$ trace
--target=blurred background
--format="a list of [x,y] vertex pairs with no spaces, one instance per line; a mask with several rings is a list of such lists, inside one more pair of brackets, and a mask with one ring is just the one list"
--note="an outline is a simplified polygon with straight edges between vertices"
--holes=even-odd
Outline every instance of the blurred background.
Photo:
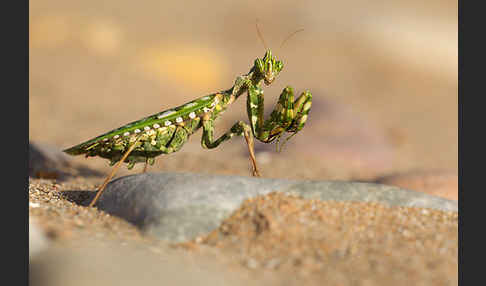
[[[275,82],[265,89],[266,111],[270,112],[283,88],[290,84],[298,94],[306,89],[312,92],[314,100],[306,127],[287,144],[281,153],[275,152],[275,146],[256,143],[257,157],[263,177],[301,179],[372,180],[384,175],[409,171],[445,169],[457,172],[458,154],[457,1],[448,0],[408,1],[316,1],[152,1],[88,0],[82,1],[34,0],[30,3],[29,139],[62,150],[135,120],[184,103],[195,98],[231,87],[236,77],[249,71],[255,58],[264,56],[265,49],[254,28],[257,20],[266,43],[276,56],[284,62],[284,68]],[[200,148],[200,130],[178,153],[159,157],[149,171],[199,172],[217,174],[251,175],[245,142],[242,138],[233,139],[210,151]],[[247,120],[245,101],[242,97],[216,123],[216,135],[224,134],[238,119]],[[107,173],[110,167],[105,159],[73,157],[73,162]],[[292,37],[282,46],[283,39],[298,29],[305,29]],[[121,170],[119,174],[136,173],[144,168],[141,164],[133,171]]]

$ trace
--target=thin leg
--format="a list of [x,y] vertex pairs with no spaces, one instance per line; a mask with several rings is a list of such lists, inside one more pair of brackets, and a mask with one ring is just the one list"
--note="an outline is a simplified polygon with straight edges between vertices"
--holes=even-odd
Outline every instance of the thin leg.
[[214,126],[213,119],[203,120],[203,135],[201,139],[201,144],[203,148],[211,149],[216,147],[223,142],[228,140],[234,136],[244,136],[247,143],[248,148],[253,169],[252,176],[260,176],[257,166],[253,146],[253,137],[251,127],[247,124],[242,121],[239,121],[233,125],[231,129],[216,140],[213,139]]
[[98,190],[96,195],[89,205],[89,207],[92,207],[97,201],[103,192],[109,182],[115,174],[118,169],[131,152],[135,149],[137,143],[141,137],[139,137],[130,147],[120,160],[114,167],[109,175],[105,180]]
[[244,136],[247,143],[248,148],[252,165],[253,167],[253,171],[252,175],[257,177],[261,177],[261,176],[257,168],[256,160],[254,152],[254,146],[253,137],[250,131],[245,129]]
[[146,160],[143,170],[142,174],[143,172],[144,174],[147,170],[148,164],[148,160]]

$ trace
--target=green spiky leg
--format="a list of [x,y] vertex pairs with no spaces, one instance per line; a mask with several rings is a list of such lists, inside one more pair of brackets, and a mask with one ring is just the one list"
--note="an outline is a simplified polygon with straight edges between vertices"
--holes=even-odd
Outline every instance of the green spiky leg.
[[264,143],[270,143],[275,139],[279,140],[284,131],[292,133],[286,140],[288,140],[303,128],[306,122],[307,116],[312,104],[312,96],[310,92],[305,91],[294,101],[293,89],[289,86],[282,91],[276,106],[267,120],[263,120],[264,110],[264,96],[261,87],[248,83],[247,88],[248,95],[247,100],[247,111],[251,125],[239,121],[233,125],[231,129],[216,140],[213,139],[214,125],[214,121],[209,117],[203,119],[203,135],[201,141],[202,148],[216,148],[221,143],[230,139],[236,135],[245,137],[247,144],[253,169],[253,176],[260,176],[257,166],[254,150],[254,137]]
[[210,118],[203,118],[202,124],[203,130],[203,135],[201,139],[201,144],[203,148],[210,149],[215,148],[224,142],[230,139],[235,136],[244,136],[246,141],[253,170],[251,175],[259,177],[261,176],[258,170],[254,150],[254,145],[253,136],[251,131],[251,127],[243,121],[239,121],[234,124],[230,129],[230,130],[218,138],[219,139],[214,140],[214,120]]
[[264,110],[264,99],[263,90],[258,86],[250,85],[248,89],[247,106],[247,110],[253,134],[260,141],[264,143],[269,143],[276,139],[279,141],[284,132],[293,133],[285,140],[287,141],[304,127],[312,104],[312,96],[310,92],[304,91],[294,102],[294,96],[292,88],[288,86],[284,88],[274,109],[271,114],[269,119],[263,120]]

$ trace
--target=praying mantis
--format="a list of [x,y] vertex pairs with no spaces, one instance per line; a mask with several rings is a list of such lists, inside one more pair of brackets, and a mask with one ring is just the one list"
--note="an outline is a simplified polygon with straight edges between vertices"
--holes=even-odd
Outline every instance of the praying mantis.
[[[268,48],[262,58],[257,58],[248,73],[237,77],[233,86],[229,89],[201,97],[174,108],[168,109],[136,121],[132,122],[63,151],[71,155],[79,155],[83,154],[87,157],[98,156],[110,160],[110,165],[115,166],[98,190],[94,198],[88,206],[94,206],[109,182],[123,162],[128,163],[128,169],[141,162],[145,163],[144,172],[148,164],[153,165],[156,157],[162,154],[169,154],[179,151],[193,133],[202,128],[201,146],[206,149],[212,149],[235,136],[243,136],[246,141],[252,168],[252,175],[259,177],[260,173],[258,169],[254,151],[254,138],[264,143],[279,142],[281,137],[285,133],[290,133],[285,142],[301,130],[305,125],[312,103],[312,94],[308,91],[303,91],[295,101],[292,87],[288,86],[283,89],[277,103],[268,119],[264,119],[264,99],[263,84],[268,85],[272,84],[283,68],[283,62],[274,57]],[[249,122],[237,121],[228,131],[218,138],[214,138],[214,122],[222,113],[244,93],[248,94],[246,106]]]

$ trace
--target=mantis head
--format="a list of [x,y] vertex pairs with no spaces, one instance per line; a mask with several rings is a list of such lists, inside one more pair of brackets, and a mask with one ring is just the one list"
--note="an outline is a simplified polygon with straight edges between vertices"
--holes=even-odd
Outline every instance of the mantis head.
[[272,56],[271,50],[267,50],[264,57],[261,59],[259,58],[255,60],[255,67],[257,72],[262,76],[264,81],[266,85],[270,85],[282,69],[283,67],[283,63]]

